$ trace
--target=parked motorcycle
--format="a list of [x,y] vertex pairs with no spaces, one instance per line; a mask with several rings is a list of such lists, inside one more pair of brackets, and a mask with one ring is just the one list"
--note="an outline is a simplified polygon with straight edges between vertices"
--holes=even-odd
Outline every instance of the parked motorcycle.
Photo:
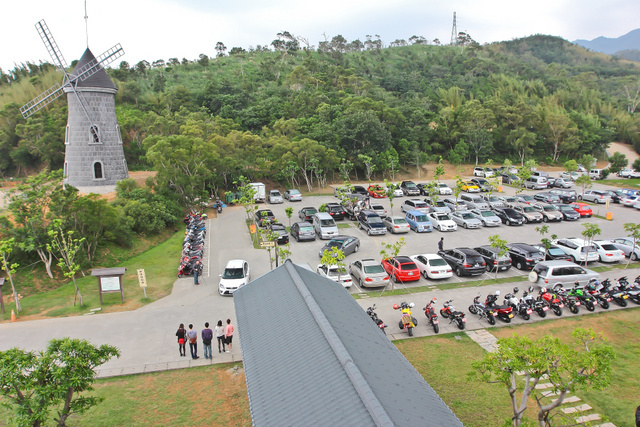
[[411,308],[415,307],[415,304],[413,302],[409,303],[403,302],[400,304],[394,304],[393,308],[396,310],[401,310],[401,319],[399,322],[399,327],[401,330],[406,329],[409,335],[409,336],[413,336],[413,328],[417,326],[418,322],[416,318],[412,316]]
[[478,314],[481,319],[485,317],[490,325],[495,325],[496,322],[495,317],[498,315],[495,311],[479,301],[480,299],[480,294],[473,299],[473,304],[468,307],[469,311],[473,314]]
[[505,295],[504,300],[504,304],[511,306],[515,314],[519,315],[525,320],[530,320],[530,316],[533,311],[522,299],[519,299],[517,295],[519,291],[519,287],[514,287],[513,293],[509,293]]
[[533,294],[533,286],[530,286],[527,291],[524,292],[522,300],[526,304],[541,317],[545,318],[547,313],[546,313],[549,309],[549,305],[544,300],[536,299]]
[[565,288],[563,288],[561,284],[556,284],[553,289],[556,294],[563,302],[569,309],[573,314],[578,314],[580,310],[579,308],[581,304],[580,300],[576,297],[572,295],[569,295]]
[[576,281],[573,288],[568,291],[568,295],[577,297],[588,311],[594,311],[595,307],[598,303],[596,299],[593,297],[581,287],[580,283]]
[[389,325],[387,325],[378,317],[377,313],[375,313],[376,306],[375,304],[371,307],[367,308],[366,312],[377,326],[381,329],[381,330],[386,336],[386,333],[385,328]]
[[637,304],[640,304],[640,274],[635,280],[633,284],[628,284],[624,285],[622,282],[620,285],[620,289],[624,291],[628,295],[630,300]]
[[562,316],[563,312],[564,303],[562,301],[555,293],[553,294],[547,291],[546,287],[542,287],[539,292],[538,299],[543,300],[547,303],[556,316]]
[[434,304],[437,302],[437,298],[433,298],[423,309],[433,328],[435,333],[439,333],[439,324],[438,317],[434,308]]
[[607,291],[610,296],[615,303],[622,307],[626,307],[628,304],[627,299],[629,299],[629,296],[617,283],[614,287],[609,279],[605,279],[602,283],[603,290]]
[[607,291],[601,284],[597,279],[591,279],[585,287],[585,290],[596,299],[599,303],[601,308],[605,309],[609,309],[612,298]]
[[442,308],[440,309],[440,313],[442,317],[451,319],[449,323],[455,322],[457,326],[460,330],[465,330],[466,321],[465,314],[460,311],[456,311],[454,306],[452,305],[453,299],[445,301]]
[[212,208],[217,210],[217,213],[222,213],[222,208],[227,206],[218,198],[215,200],[217,201],[212,204]]
[[497,291],[493,294],[487,295],[485,302],[485,306],[489,307],[496,313],[498,318],[506,323],[510,323],[514,315],[512,307],[507,305],[498,305],[498,299],[500,295],[500,291]]

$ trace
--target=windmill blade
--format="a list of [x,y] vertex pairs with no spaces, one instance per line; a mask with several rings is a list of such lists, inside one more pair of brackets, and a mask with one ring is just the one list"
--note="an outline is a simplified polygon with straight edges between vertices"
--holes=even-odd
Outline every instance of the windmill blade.
[[59,84],[56,84],[20,108],[21,113],[25,119],[29,117],[49,104],[62,95],[63,91]]
[[82,67],[74,72],[71,78],[71,82],[79,79],[83,81],[104,68],[102,67],[112,62],[123,55],[124,55],[124,51],[120,44],[116,45]]
[[41,19],[35,26],[53,61],[54,65],[63,70],[63,71],[67,68],[67,64],[50,31],[45,21]]

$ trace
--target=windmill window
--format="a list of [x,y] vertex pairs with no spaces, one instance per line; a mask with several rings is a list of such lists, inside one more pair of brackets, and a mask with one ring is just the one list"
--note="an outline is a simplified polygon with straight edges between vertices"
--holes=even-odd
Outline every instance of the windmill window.
[[93,163],[94,179],[98,180],[103,179],[104,179],[103,169],[103,165],[101,161],[97,161]]
[[116,130],[118,142],[121,144],[123,143],[122,140],[121,133],[119,125],[116,124]]
[[90,143],[95,144],[99,144],[101,143],[99,130],[97,126],[94,125],[90,127],[90,131],[91,141]]
[[69,139],[70,127],[68,124],[65,129],[65,144],[69,144]]
[[63,176],[66,177],[68,177],[68,162],[64,162],[63,172]]

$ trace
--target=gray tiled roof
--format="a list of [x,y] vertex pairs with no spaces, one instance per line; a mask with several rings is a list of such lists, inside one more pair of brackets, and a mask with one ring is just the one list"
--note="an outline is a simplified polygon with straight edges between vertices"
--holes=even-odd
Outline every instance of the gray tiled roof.
[[372,321],[342,286],[302,267],[287,263],[238,290],[234,295],[238,332],[241,346],[253,425],[399,425],[404,424],[462,426],[460,422],[435,392]]
[[[104,69],[103,68],[85,80],[78,79],[76,87],[89,87],[104,88],[115,89],[117,88]],[[88,47],[74,68],[71,74],[73,74],[82,67],[91,61],[96,59]]]

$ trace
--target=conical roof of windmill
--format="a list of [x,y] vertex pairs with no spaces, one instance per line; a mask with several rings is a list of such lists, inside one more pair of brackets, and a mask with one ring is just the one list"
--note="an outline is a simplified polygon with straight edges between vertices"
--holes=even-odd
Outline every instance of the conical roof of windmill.
[[[99,71],[89,77],[85,80],[78,79],[76,87],[83,87],[87,88],[91,87],[96,88],[100,88],[117,89],[116,85],[112,81],[105,70],[102,67]],[[95,59],[95,57],[89,48],[87,48],[77,64],[71,74],[75,75],[77,70]]]

